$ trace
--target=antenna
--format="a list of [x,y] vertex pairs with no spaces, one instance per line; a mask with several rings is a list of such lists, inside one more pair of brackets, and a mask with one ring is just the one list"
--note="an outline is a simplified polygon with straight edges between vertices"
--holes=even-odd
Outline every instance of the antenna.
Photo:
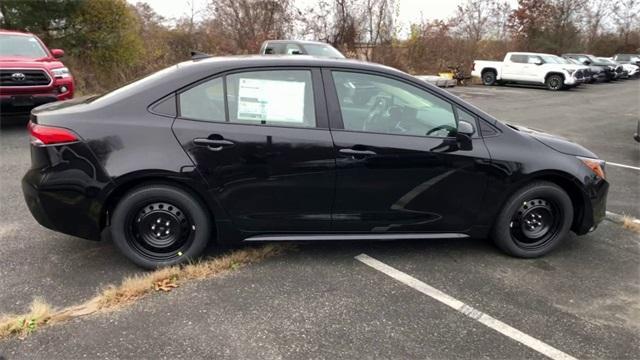
[[191,59],[193,60],[197,60],[212,57],[213,55],[198,51],[191,51],[190,53],[191,55]]

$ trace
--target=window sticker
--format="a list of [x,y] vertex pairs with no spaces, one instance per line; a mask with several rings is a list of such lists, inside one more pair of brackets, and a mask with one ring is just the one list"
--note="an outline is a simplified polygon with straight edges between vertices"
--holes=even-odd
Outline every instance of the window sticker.
[[284,81],[241,78],[239,80],[238,101],[237,120],[247,120],[304,123],[304,108],[305,82]]

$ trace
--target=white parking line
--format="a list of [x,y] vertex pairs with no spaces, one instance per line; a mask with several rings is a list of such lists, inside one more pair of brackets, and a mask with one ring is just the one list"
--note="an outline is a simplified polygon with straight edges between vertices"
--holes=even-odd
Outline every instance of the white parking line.
[[552,359],[575,360],[577,359],[547,344],[524,333],[468,305],[411,276],[379,261],[365,254],[361,254],[355,257],[359,261],[428,296],[479,322],[500,333]]
[[607,165],[608,165],[625,168],[636,170],[640,171],[640,167],[636,167],[628,165],[615,163],[607,161],[606,164]]

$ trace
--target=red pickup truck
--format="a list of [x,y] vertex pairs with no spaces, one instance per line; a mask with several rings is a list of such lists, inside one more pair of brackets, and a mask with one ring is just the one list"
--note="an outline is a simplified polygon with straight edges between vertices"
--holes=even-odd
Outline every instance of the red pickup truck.
[[0,119],[18,116],[24,117],[34,107],[42,104],[61,100],[72,99],[74,92],[74,81],[70,72],[58,58],[64,56],[64,51],[60,49],[48,49],[38,37],[32,34],[0,29]]

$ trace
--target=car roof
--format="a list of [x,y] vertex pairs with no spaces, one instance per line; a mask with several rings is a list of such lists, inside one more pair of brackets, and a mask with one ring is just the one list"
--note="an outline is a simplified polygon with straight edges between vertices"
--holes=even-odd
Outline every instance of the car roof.
[[331,45],[325,42],[316,41],[302,40],[287,40],[279,39],[277,40],[266,40],[265,43],[285,43],[306,44],[308,44],[329,45],[330,46]]
[[511,52],[511,54],[520,55],[524,55],[541,56],[555,56],[557,55],[545,53],[527,52]]
[[181,63],[177,64],[177,68],[202,67],[236,68],[255,67],[284,66],[327,67],[341,67],[353,69],[380,71],[390,73],[401,74],[406,76],[407,74],[391,67],[375,63],[351,59],[320,57],[305,55],[239,55],[237,56],[210,57],[186,61]]

